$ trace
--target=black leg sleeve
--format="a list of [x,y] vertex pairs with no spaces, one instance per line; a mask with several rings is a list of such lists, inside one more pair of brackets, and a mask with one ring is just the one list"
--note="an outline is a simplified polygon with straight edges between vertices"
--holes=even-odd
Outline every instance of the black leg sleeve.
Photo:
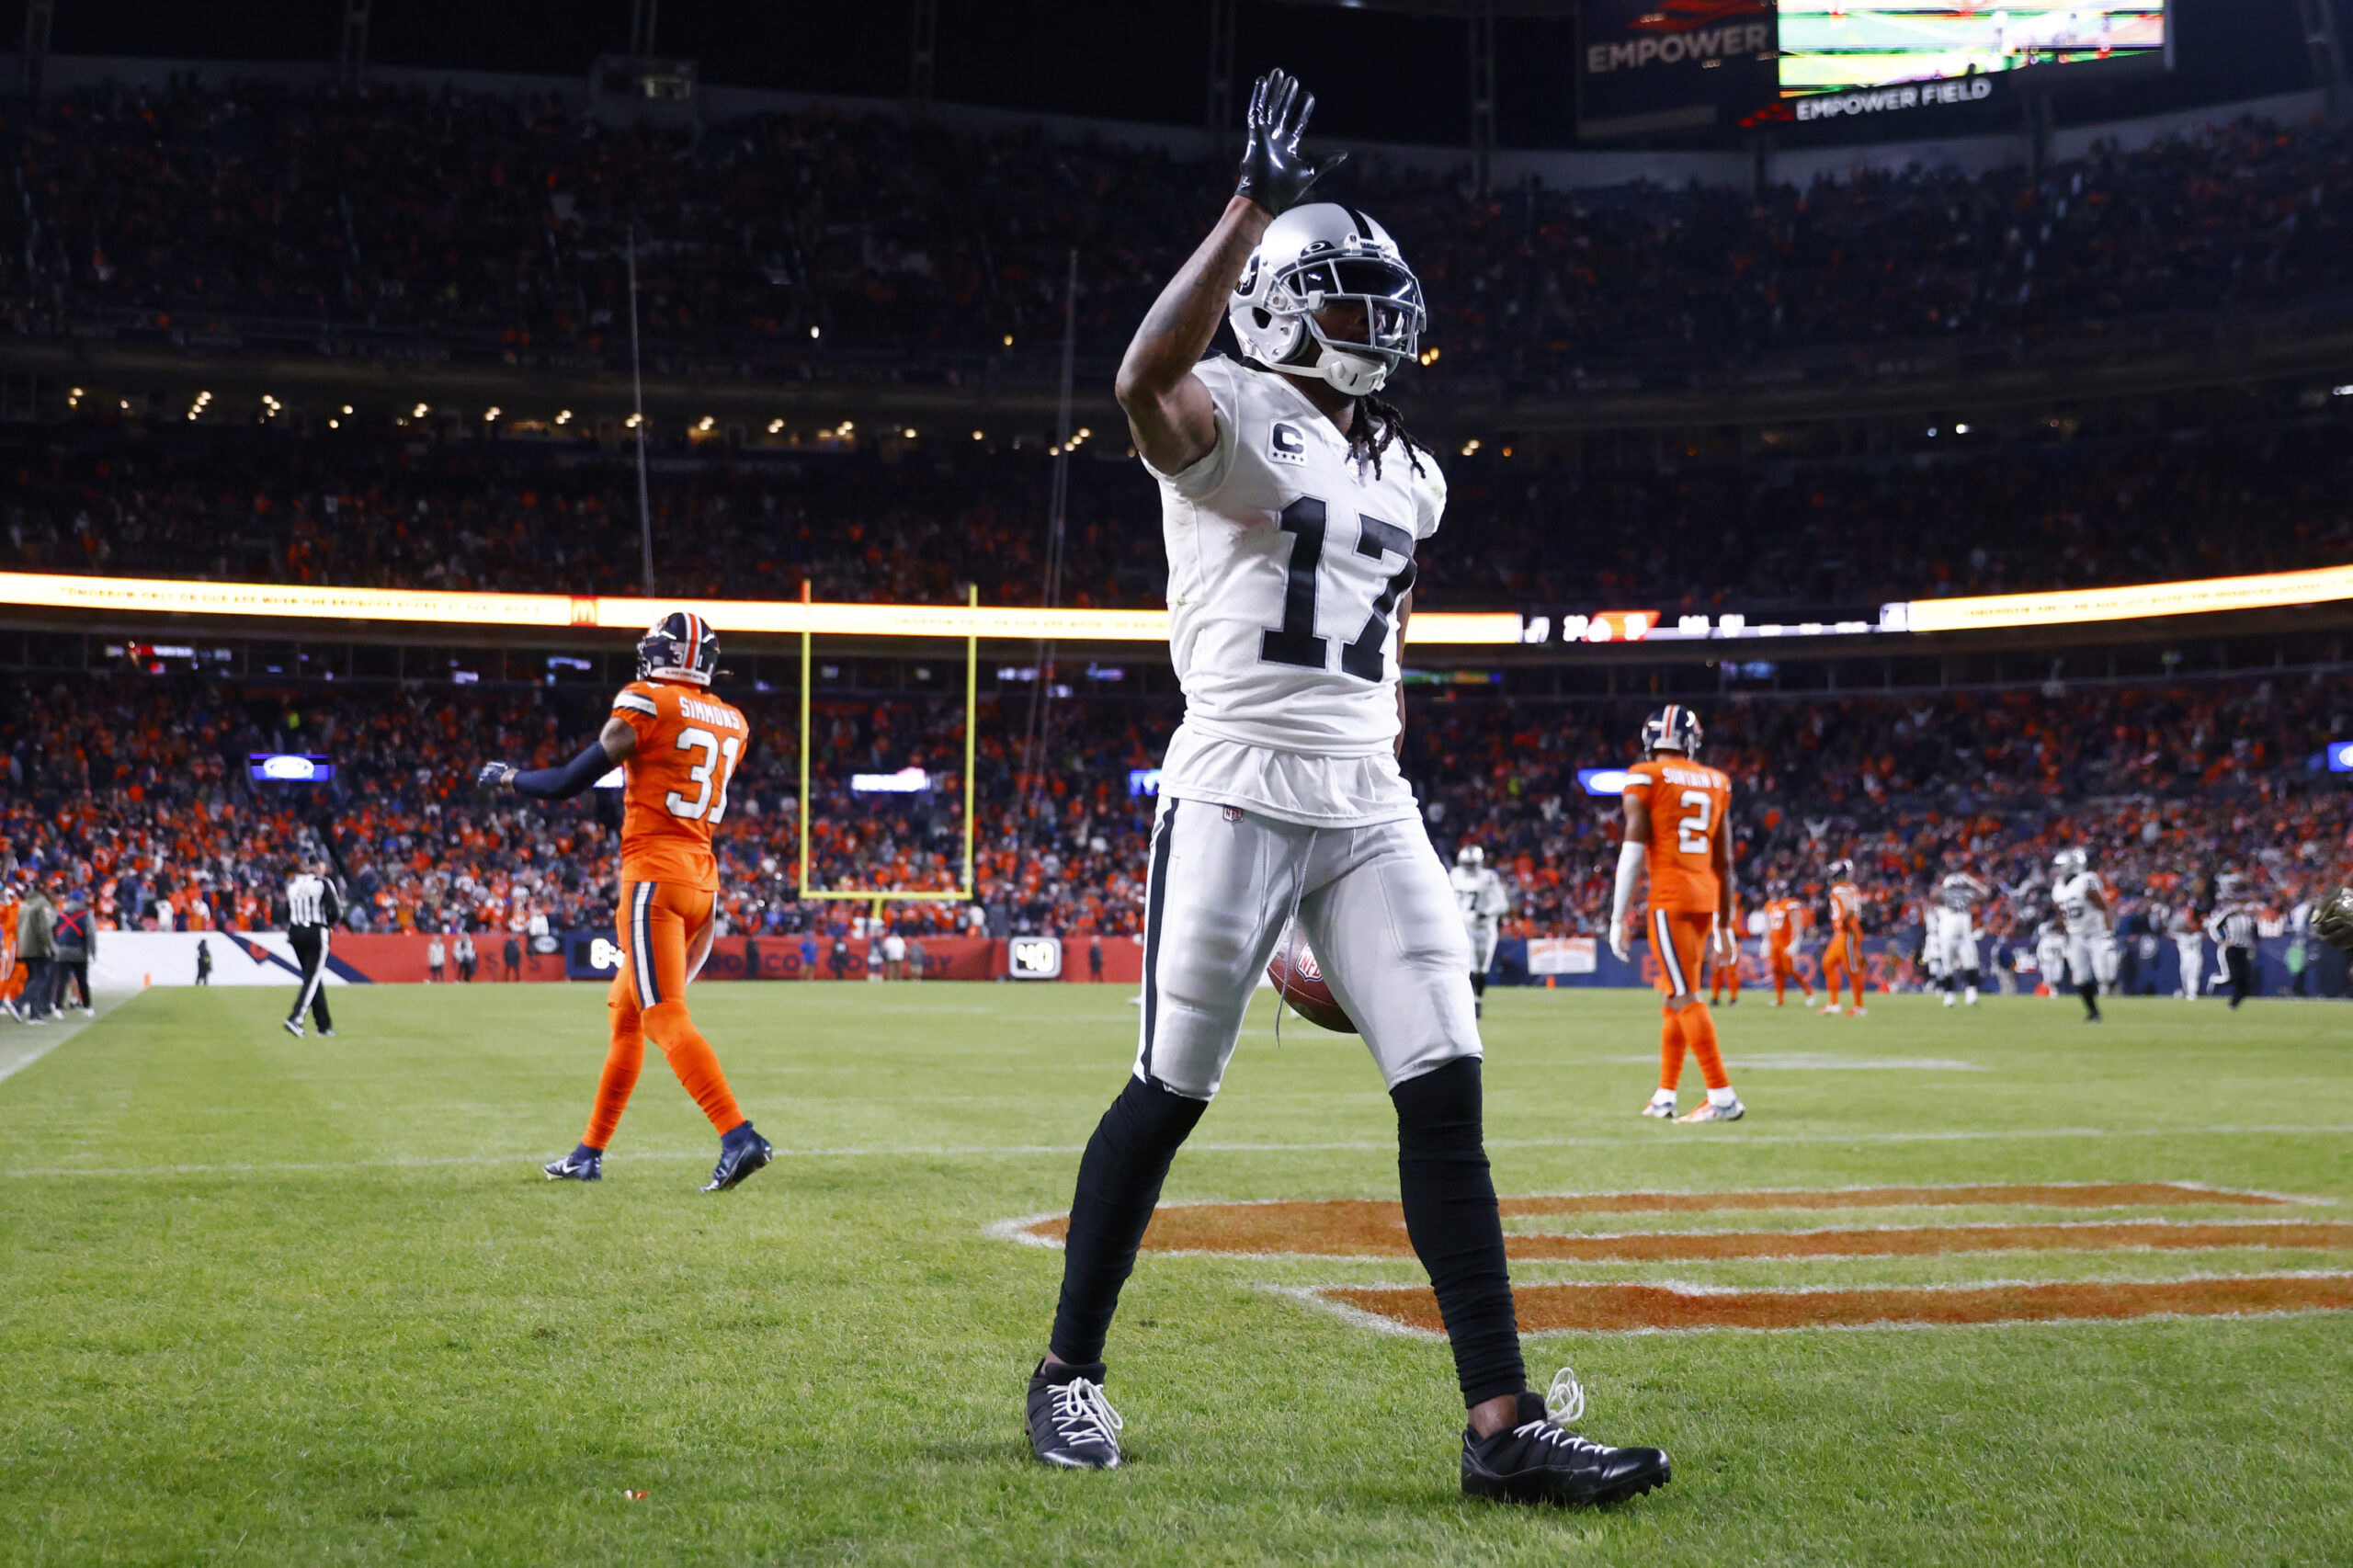
[[1461,1058],[1391,1089],[1398,1117],[1400,1190],[1409,1239],[1430,1278],[1449,1336],[1466,1406],[1527,1389],[1497,1202],[1483,1143],[1481,1063],[1478,1058]]
[[1471,976],[1474,997],[1483,998],[1487,982],[1487,975],[1483,971],[1474,973]]
[[1092,1135],[1081,1162],[1065,1245],[1064,1273],[1050,1346],[1054,1355],[1070,1363],[1098,1363],[1120,1291],[1131,1273],[1173,1157],[1206,1110],[1208,1102],[1180,1096],[1158,1084],[1131,1076]]

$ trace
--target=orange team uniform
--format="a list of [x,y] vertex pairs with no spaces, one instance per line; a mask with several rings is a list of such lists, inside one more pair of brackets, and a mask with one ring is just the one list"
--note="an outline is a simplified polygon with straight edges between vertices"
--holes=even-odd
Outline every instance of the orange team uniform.
[[659,1044],[676,1075],[718,1131],[726,1133],[745,1121],[712,1049],[691,1021],[683,994],[707,950],[719,881],[710,839],[726,809],[729,785],[751,736],[742,712],[702,688],[671,681],[638,680],[615,697],[612,713],[636,732],[637,748],[623,765],[626,781],[617,935],[625,959],[608,994],[611,1042],[584,1143],[599,1151],[608,1146],[638,1078],[648,1034]]
[[1784,898],[1769,901],[1765,907],[1768,967],[1774,985],[1777,1006],[1784,1000],[1787,983],[1793,980],[1800,984],[1809,1004],[1812,1000],[1812,989],[1795,965],[1795,949],[1809,921],[1806,906],[1798,900]]
[[12,896],[0,903],[0,1003],[13,1004],[24,990],[26,976],[17,958],[17,928],[21,908],[21,902]]
[[1667,1000],[1663,1011],[1661,1089],[1672,1092],[1677,1085],[1686,1048],[1698,1058],[1708,1088],[1728,1088],[1711,1015],[1696,990],[1702,950],[1717,923],[1722,887],[1715,868],[1716,845],[1726,832],[1731,792],[1729,777],[1718,769],[1672,756],[1638,762],[1629,771],[1624,794],[1646,805],[1650,841],[1643,846],[1648,883],[1647,931]]
[[1863,896],[1859,887],[1850,882],[1838,882],[1830,891],[1831,935],[1823,962],[1828,1007],[1836,1008],[1842,978],[1851,992],[1855,1010],[1862,1012],[1864,974],[1861,918]]

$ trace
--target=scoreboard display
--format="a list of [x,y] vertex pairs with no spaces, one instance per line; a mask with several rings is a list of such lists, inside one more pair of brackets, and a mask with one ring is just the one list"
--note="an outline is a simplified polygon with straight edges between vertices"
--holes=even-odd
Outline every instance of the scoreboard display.
[[2040,67],[2136,60],[2162,65],[2167,56],[2168,19],[2163,0],[2133,4],[2087,4],[2078,0],[1969,0],[1939,5],[1911,3],[1860,4],[1841,0],[1780,0],[1778,12],[1779,78],[1784,98],[1913,83],[1950,81]]

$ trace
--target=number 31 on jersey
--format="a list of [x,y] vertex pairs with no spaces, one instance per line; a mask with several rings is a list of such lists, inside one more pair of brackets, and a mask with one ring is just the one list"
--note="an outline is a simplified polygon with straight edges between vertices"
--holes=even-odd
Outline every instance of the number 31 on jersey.
[[687,821],[703,820],[714,824],[721,821],[726,803],[726,793],[743,745],[742,736],[729,735],[723,742],[706,728],[691,727],[680,731],[676,746],[680,752],[699,751],[701,759],[688,768],[688,780],[699,790],[691,800],[676,790],[668,791],[664,803],[672,815]]

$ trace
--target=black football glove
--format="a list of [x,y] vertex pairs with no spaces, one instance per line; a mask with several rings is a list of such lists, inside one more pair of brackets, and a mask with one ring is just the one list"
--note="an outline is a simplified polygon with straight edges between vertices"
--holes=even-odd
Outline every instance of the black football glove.
[[2337,949],[2353,951],[2353,888],[2341,887],[2327,898],[2313,920],[2313,930],[2324,940]]
[[514,766],[504,762],[491,762],[483,765],[477,773],[476,781],[480,786],[496,789],[506,787],[520,770]]
[[1235,193],[1251,200],[1276,217],[1300,202],[1312,185],[1346,161],[1346,152],[1335,152],[1321,166],[1309,165],[1301,155],[1299,145],[1316,102],[1313,94],[1304,94],[1296,79],[1277,69],[1256,80],[1247,116],[1247,141]]

